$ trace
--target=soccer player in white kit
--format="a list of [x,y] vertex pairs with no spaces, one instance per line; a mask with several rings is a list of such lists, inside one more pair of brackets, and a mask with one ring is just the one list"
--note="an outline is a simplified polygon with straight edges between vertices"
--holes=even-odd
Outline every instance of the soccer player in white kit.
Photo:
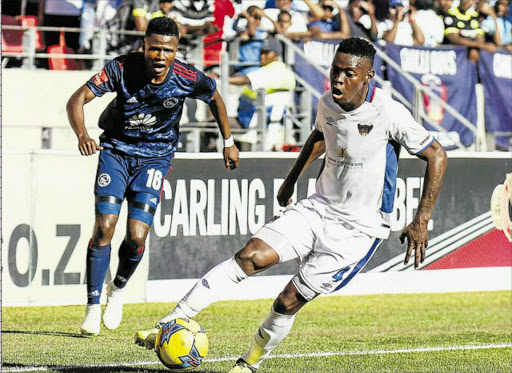
[[[294,259],[302,261],[299,270],[276,299],[268,315],[252,339],[249,349],[236,363],[229,373],[254,373],[266,357],[288,334],[292,327],[296,313],[307,303],[319,295],[333,292],[342,288],[360,271],[390,232],[390,215],[393,209],[398,163],[398,153],[401,146],[427,162],[423,192],[414,220],[402,232],[400,240],[407,238],[406,264],[414,251],[416,268],[423,262],[428,241],[427,225],[442,184],[447,162],[446,153],[439,143],[419,124],[415,121],[407,109],[370,83],[374,75],[373,64],[375,48],[362,38],[347,38],[340,43],[333,60],[330,74],[331,88],[319,101],[315,127],[279,191],[277,196],[279,203],[287,208],[258,231],[241,251],[210,270],[154,329],[136,332],[135,343],[153,348],[159,325],[178,317],[193,317],[227,293],[237,283],[278,263]],[[325,152],[324,164],[316,184],[316,193],[296,203],[290,200],[298,177],[308,166]]]

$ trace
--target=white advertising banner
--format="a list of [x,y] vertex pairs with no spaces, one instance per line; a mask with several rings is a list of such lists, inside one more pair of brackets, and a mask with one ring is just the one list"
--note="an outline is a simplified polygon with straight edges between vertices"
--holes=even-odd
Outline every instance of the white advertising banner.
[[[3,305],[13,305],[34,304],[41,305],[86,304],[86,293],[85,278],[87,245],[92,234],[94,222],[94,200],[93,189],[97,163],[97,156],[83,157],[76,152],[50,152],[46,151],[26,152],[14,152],[4,151],[2,168],[3,178],[2,192],[3,222],[2,261],[3,265],[2,280],[3,291],[2,297]],[[145,291],[148,267],[148,250],[138,269],[127,286],[126,296],[127,302],[140,302],[146,299]],[[126,208],[124,205],[112,244],[110,272],[107,277],[115,275],[118,261],[117,251],[125,233],[126,221]]]

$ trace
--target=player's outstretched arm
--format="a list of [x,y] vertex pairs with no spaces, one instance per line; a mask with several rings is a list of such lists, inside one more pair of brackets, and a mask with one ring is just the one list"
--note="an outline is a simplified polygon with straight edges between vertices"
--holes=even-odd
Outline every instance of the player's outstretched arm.
[[103,148],[96,144],[95,140],[89,137],[84,121],[84,113],[83,109],[84,105],[96,97],[92,91],[85,85],[83,85],[72,95],[68,101],[66,108],[70,124],[78,139],[78,146],[79,150],[82,155],[90,155],[95,154],[97,150],[103,150]]
[[309,136],[296,161],[280,188],[278,192],[277,197],[280,206],[286,206],[292,202],[291,197],[293,193],[295,184],[300,176],[314,160],[318,159],[325,151],[325,142],[323,133],[315,129]]
[[231,170],[237,168],[239,164],[239,151],[232,139],[226,107],[220,93],[216,90],[210,103],[209,106],[218,125],[224,141],[224,147],[223,154],[226,168],[231,169]]
[[415,269],[419,268],[419,264],[424,262],[425,256],[425,250],[428,245],[428,233],[427,226],[432,214],[435,202],[439,194],[443,182],[447,164],[447,157],[445,152],[441,145],[435,140],[434,143],[425,150],[419,157],[427,162],[427,166],[424,179],[423,192],[414,220],[403,230],[400,238],[401,244],[407,238],[408,245],[404,264],[408,263],[413,251],[415,256]]

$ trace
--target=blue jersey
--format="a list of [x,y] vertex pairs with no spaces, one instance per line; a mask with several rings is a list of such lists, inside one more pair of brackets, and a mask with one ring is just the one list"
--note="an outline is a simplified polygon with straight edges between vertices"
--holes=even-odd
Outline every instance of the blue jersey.
[[164,82],[157,84],[150,83],[145,73],[144,57],[142,53],[133,53],[118,57],[110,62],[97,74],[90,79],[86,84],[96,96],[101,96],[107,92],[116,92],[117,96],[108,106],[100,116],[99,125],[104,131],[100,137],[101,145],[107,148],[113,148],[130,155],[144,157],[152,157],[171,156],[175,150],[179,139],[179,122],[181,118],[184,102],[186,97],[202,100],[207,103],[211,101],[216,89],[216,84],[214,80],[205,76],[202,72],[191,66],[175,60]]

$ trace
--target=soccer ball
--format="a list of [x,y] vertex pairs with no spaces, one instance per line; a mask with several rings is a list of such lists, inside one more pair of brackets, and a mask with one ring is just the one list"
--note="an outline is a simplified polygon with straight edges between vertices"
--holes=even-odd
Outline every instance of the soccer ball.
[[207,354],[208,350],[208,339],[205,331],[198,323],[191,319],[185,318],[178,318],[168,322],[162,326],[157,335],[155,346],[155,352],[162,363],[168,368],[177,371],[182,371],[191,370],[199,366]]

